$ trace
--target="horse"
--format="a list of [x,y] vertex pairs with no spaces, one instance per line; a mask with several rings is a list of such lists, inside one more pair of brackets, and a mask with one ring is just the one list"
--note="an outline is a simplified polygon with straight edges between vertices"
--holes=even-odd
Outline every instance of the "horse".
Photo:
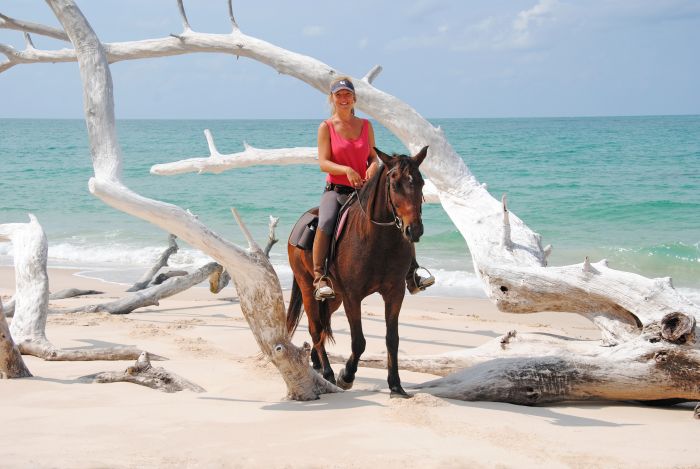
[[[413,243],[418,242],[423,233],[422,210],[424,181],[418,169],[427,154],[427,146],[414,156],[396,155],[390,156],[374,148],[383,165],[365,184],[360,191],[353,194],[357,199],[349,206],[343,232],[337,243],[334,258],[329,261],[329,274],[336,298],[317,301],[314,297],[312,252],[288,244],[288,258],[294,277],[287,315],[287,328],[291,337],[300,322],[302,302],[308,318],[309,330],[313,343],[311,357],[314,369],[330,382],[344,389],[350,389],[354,381],[358,363],[366,345],[361,322],[361,301],[369,295],[378,292],[384,300],[385,310],[388,383],[392,397],[410,397],[402,387],[398,371],[397,355],[399,346],[398,319],[405,292],[407,275],[415,254]],[[336,380],[325,349],[326,340],[332,340],[331,315],[343,303],[351,334],[351,354]]]

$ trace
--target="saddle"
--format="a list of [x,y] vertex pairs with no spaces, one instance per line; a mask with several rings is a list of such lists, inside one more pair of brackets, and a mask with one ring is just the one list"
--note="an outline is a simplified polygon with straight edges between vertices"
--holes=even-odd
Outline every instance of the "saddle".
[[[303,214],[295,224],[290,234],[288,241],[289,244],[303,250],[312,250],[316,231],[318,224],[318,207],[313,207]],[[345,222],[347,218],[348,209],[358,197],[353,193],[348,195],[340,209],[337,218],[333,237],[331,241],[331,245],[328,260],[334,259],[338,243],[344,231]]]

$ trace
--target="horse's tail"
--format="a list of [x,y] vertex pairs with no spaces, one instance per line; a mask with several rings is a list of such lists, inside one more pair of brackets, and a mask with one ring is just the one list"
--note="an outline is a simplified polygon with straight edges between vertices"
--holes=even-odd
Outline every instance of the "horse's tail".
[[288,332],[291,338],[298,326],[301,318],[302,298],[301,290],[295,278],[293,276],[293,280],[289,305],[287,311],[286,323]]
[[335,343],[331,326],[331,318],[332,312],[329,311],[328,301],[318,301],[319,315],[321,326],[321,340],[323,344],[327,340],[331,342],[331,343]]

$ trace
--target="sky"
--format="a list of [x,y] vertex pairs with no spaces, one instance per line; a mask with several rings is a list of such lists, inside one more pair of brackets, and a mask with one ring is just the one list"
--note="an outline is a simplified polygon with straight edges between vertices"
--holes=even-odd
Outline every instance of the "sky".
[[[700,0],[393,0],[356,0],[350,3],[333,0],[235,0],[234,13],[243,33],[315,58],[348,75],[361,79],[375,64],[384,68],[373,84],[407,103],[427,118],[470,117],[480,118],[633,115],[700,114]],[[220,54],[192,54],[184,56],[122,62],[112,65],[117,118],[225,119],[230,118],[323,118],[328,112],[325,96],[308,85],[249,59]],[[0,75],[0,118],[83,118],[82,94],[77,63],[17,65]],[[78,4],[104,43],[158,38],[183,31],[176,0],[82,0]],[[193,31],[227,34],[230,30],[226,0],[184,1]],[[47,5],[40,1],[0,0],[0,12],[17,19],[59,26]],[[24,49],[24,39],[20,32],[0,29],[0,42]],[[61,49],[69,44],[33,35],[34,46],[39,49]]]

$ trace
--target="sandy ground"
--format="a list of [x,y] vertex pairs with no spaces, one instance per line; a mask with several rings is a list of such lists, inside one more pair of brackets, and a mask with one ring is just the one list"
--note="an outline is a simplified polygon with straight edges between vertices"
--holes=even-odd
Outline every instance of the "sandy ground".
[[[451,401],[420,393],[410,400],[389,399],[385,371],[360,367],[353,390],[311,402],[285,401],[285,385],[274,367],[259,358],[258,350],[230,287],[216,297],[203,288],[195,288],[125,317],[102,314],[50,315],[46,335],[57,347],[82,348],[110,345],[132,345],[169,358],[156,363],[206,388],[206,393],[183,392],[168,394],[132,384],[86,384],[77,379],[83,375],[126,368],[132,362],[45,362],[30,356],[24,358],[34,378],[0,381],[0,467],[371,467],[700,467],[700,422],[692,418],[692,406],[654,408],[622,403],[578,403],[541,407],[526,407],[496,403]],[[594,340],[597,331],[584,319],[570,314],[504,315],[486,300],[427,297],[423,295],[406,298],[401,316],[399,361],[402,354],[438,353],[478,345],[512,330],[563,334]],[[52,301],[53,308],[98,302],[120,297],[126,287],[74,276],[71,270],[50,270],[51,291],[72,287],[102,289],[105,293],[92,298]],[[385,353],[383,310],[380,298],[370,297],[363,304],[363,321],[368,344],[366,353]],[[336,313],[333,324],[337,343],[329,349],[335,353],[349,354],[349,331],[343,313]],[[5,300],[14,292],[13,269],[0,267],[0,292]],[[432,375],[402,371],[404,387],[432,379]],[[294,336],[297,344],[309,339],[305,326]]]

